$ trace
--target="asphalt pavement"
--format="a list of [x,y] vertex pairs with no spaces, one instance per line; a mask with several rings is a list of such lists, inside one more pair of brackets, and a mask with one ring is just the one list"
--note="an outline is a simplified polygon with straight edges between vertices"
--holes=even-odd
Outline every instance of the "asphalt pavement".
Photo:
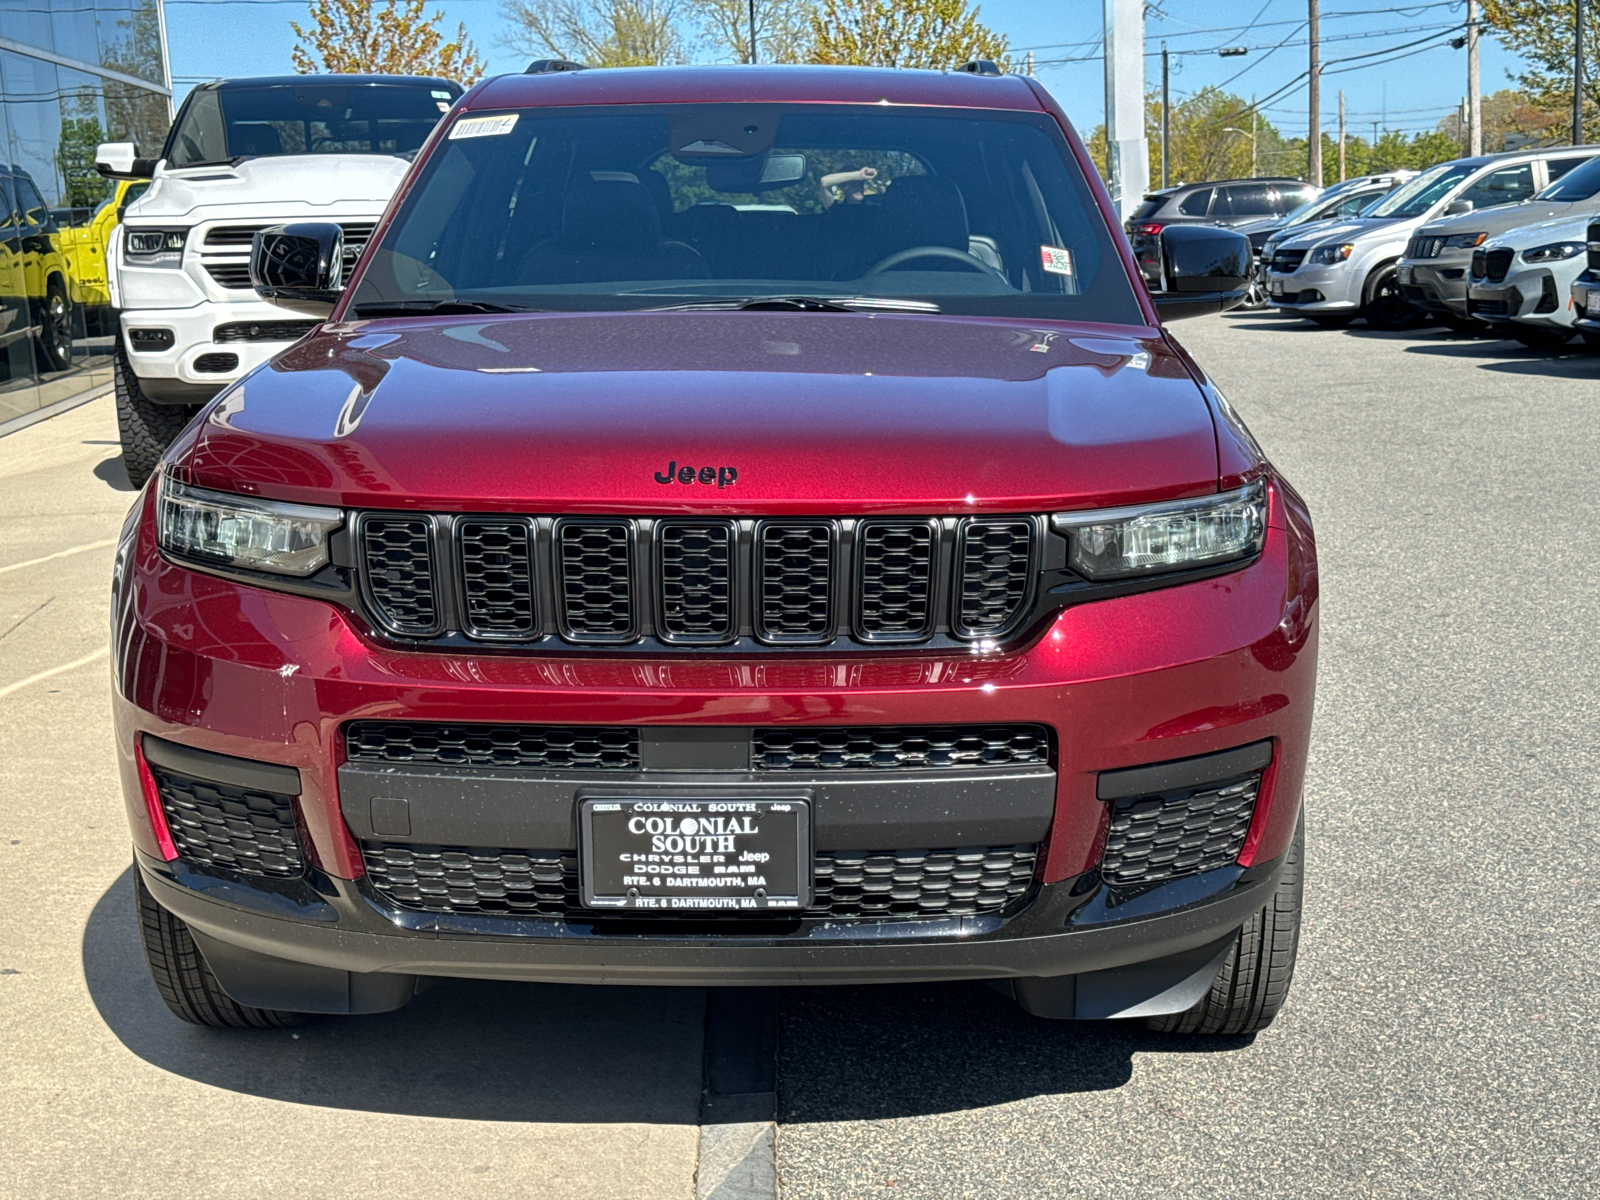
[[[1576,1198],[1600,1195],[1600,921],[1597,679],[1600,357],[1543,355],[1427,329],[1410,336],[1325,330],[1250,314],[1174,325],[1313,508],[1323,565],[1322,669],[1310,775],[1307,915],[1295,988],[1278,1023],[1251,1039],[1164,1038],[1135,1028],[1037,1021],[981,985],[786,990],[779,995],[776,1170],[786,1200],[865,1197],[1413,1197]],[[110,545],[130,501],[108,397],[0,439],[0,963],[0,1196],[247,1198],[361,1191],[395,1197],[696,1197],[696,1169],[745,1149],[701,1137],[706,995],[695,989],[595,989],[445,981],[394,1015],[323,1019],[294,1030],[216,1032],[186,1027],[165,1012],[144,969],[131,910],[128,841],[113,768],[105,652]]]

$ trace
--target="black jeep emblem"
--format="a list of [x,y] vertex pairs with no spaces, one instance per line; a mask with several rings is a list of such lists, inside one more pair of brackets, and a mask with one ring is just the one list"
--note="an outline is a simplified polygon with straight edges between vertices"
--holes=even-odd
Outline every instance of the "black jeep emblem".
[[665,471],[653,474],[656,482],[663,485],[677,483],[686,485],[698,483],[704,485],[714,484],[720,489],[735,485],[738,475],[737,469],[731,466],[693,468],[686,465],[680,468],[675,460],[669,463]]

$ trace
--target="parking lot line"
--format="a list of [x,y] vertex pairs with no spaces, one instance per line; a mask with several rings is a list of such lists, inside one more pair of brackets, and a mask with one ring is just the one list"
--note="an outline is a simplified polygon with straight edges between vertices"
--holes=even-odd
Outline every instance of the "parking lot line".
[[54,667],[0,687],[0,699],[31,685],[73,670],[108,656],[109,647],[102,646],[89,654],[65,664]]
[[36,558],[0,567],[0,574],[3,574],[85,552],[115,546],[116,538],[109,538],[69,548]]

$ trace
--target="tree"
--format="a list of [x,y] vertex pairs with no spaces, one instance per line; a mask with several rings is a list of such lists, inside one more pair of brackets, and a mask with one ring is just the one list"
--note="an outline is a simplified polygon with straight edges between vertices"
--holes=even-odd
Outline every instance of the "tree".
[[814,41],[809,60],[815,63],[864,65],[892,67],[951,68],[973,59],[991,60],[1008,67],[1006,38],[979,22],[979,9],[967,7],[966,0],[824,0],[810,18]]
[[503,18],[518,30],[506,42],[509,47],[532,57],[551,57],[579,61],[590,67],[623,67],[679,63],[687,60],[687,46],[679,26],[680,0],[508,0],[502,11]]
[[291,52],[296,69],[303,73],[361,73],[426,75],[455,80],[469,86],[482,77],[486,63],[467,36],[464,25],[459,25],[454,40],[448,41],[437,25],[444,19],[442,9],[429,17],[424,13],[424,0],[309,0],[310,30],[291,20],[291,27],[301,42]]
[[[1571,140],[1572,74],[1576,12],[1574,0],[1484,0],[1483,17],[1500,41],[1527,63],[1527,69],[1513,77],[1535,108],[1550,114],[1562,114],[1559,129],[1566,133],[1550,140]],[[1594,88],[1600,75],[1595,52],[1600,44],[1600,4],[1589,2],[1585,7],[1584,134],[1595,134],[1600,112]]]
[[[1520,146],[1554,144],[1570,137],[1570,100],[1559,115],[1546,111],[1534,104],[1528,94],[1519,90],[1503,89],[1482,98],[1481,106],[1484,131],[1483,142],[1485,153],[1516,149]],[[1462,120],[1456,111],[1439,121],[1438,129],[1463,145],[1467,142]]]
[[[1286,173],[1285,167],[1294,161],[1276,127],[1259,116],[1252,122],[1248,100],[1213,88],[1207,88],[1173,105],[1169,126],[1169,153],[1168,176],[1170,184],[1251,176],[1253,160],[1256,174]],[[1146,134],[1149,150],[1149,178],[1154,181],[1161,179],[1160,144],[1161,111],[1158,91],[1146,97]],[[1104,125],[1100,125],[1090,135],[1089,148],[1097,167],[1104,173],[1106,157]],[[1298,163],[1305,162],[1303,142]]]
[[[758,60],[763,63],[791,63],[808,61],[813,46],[812,21],[815,10],[811,0],[757,0],[755,7]],[[749,0],[688,0],[690,10],[699,16],[702,43],[725,61],[750,62]]]

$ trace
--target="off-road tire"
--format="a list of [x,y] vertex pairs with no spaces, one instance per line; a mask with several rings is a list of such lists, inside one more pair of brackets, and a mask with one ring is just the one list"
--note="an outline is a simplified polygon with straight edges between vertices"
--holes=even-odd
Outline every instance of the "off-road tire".
[[1563,330],[1517,324],[1511,327],[1509,331],[1510,338],[1529,348],[1537,351],[1554,352],[1563,349],[1574,337],[1575,330]]
[[1244,924],[1208,994],[1187,1012],[1145,1020],[1147,1028],[1167,1033],[1229,1036],[1252,1033],[1267,1028],[1282,1007],[1292,982],[1300,930],[1303,888],[1304,816],[1302,812],[1280,879],[1270,902]]
[[51,278],[47,286],[46,295],[38,310],[37,332],[35,339],[43,369],[47,371],[63,371],[71,366],[73,323],[73,308],[64,282],[59,276]]
[[146,960],[159,993],[172,1014],[189,1023],[217,1028],[274,1028],[300,1024],[304,1019],[302,1014],[241,1005],[228,997],[216,980],[184,922],[158,905],[135,868],[134,874],[138,914]]
[[1367,281],[1362,312],[1370,328],[1387,332],[1397,332],[1413,328],[1423,320],[1424,314],[1400,295],[1394,265],[1390,264],[1374,271]]
[[125,469],[134,487],[141,488],[155,471],[164,452],[187,425],[194,411],[191,406],[158,404],[145,397],[127,359],[125,351],[119,343],[115,353],[114,372],[117,416]]

